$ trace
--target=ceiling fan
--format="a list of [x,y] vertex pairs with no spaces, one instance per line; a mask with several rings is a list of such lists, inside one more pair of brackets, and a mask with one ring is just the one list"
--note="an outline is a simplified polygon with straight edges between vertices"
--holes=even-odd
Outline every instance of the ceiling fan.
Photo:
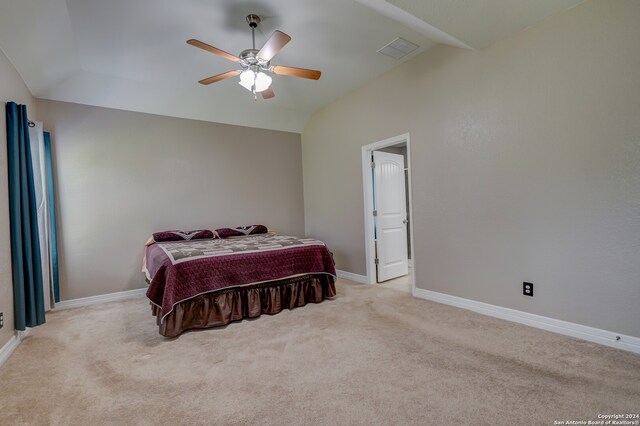
[[265,100],[276,96],[271,86],[272,78],[264,71],[280,75],[285,75],[317,80],[321,77],[321,71],[277,65],[273,66],[269,63],[275,56],[292,38],[279,30],[275,31],[260,50],[255,49],[255,29],[260,22],[260,17],[254,14],[250,14],[246,18],[252,32],[252,48],[243,50],[237,57],[227,52],[195,39],[187,40],[188,44],[210,52],[237,63],[241,66],[242,70],[233,70],[200,80],[200,84],[206,85],[240,75],[240,85],[253,93],[255,100],[259,92]]

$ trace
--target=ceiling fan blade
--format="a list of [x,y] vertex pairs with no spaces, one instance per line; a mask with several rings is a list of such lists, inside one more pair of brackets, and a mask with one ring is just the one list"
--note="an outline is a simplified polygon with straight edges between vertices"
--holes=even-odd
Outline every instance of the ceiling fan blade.
[[195,47],[202,49],[220,56],[231,61],[235,62],[239,62],[239,58],[227,52],[212,46],[208,44],[195,39],[191,39],[186,42]]
[[271,86],[269,88],[261,92],[263,99],[270,99],[274,97],[275,95],[275,94]]
[[234,71],[230,71],[213,76],[199,81],[200,84],[207,85],[223,80],[229,78],[239,75],[242,72],[239,70],[232,70]]
[[260,51],[258,52],[257,57],[266,61],[270,61],[291,39],[290,36],[280,31],[276,30],[267,41]]
[[271,68],[275,74],[292,76],[310,79],[317,80],[321,77],[321,71],[307,69],[284,66],[275,66]]

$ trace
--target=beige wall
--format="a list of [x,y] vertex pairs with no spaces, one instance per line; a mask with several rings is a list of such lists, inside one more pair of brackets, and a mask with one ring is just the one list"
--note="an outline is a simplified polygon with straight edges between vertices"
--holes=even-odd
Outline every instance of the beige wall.
[[140,269],[144,242],[152,232],[169,229],[206,229],[262,223],[282,233],[304,234],[304,227],[300,135],[296,134],[181,119],[52,101],[38,100],[38,117],[52,133],[58,201],[61,298],[65,300],[138,288],[145,285]]
[[[439,46],[395,69],[313,115],[302,134],[306,233],[326,240],[334,252],[339,269],[365,275],[361,146],[410,131],[411,135],[415,248],[414,252],[418,287],[640,337],[640,71],[640,2],[633,0],[591,0],[479,52]],[[521,296],[522,281],[534,282],[535,298]]]
[[36,116],[34,99],[16,70],[4,54],[0,50],[0,103],[2,107],[0,114],[0,312],[4,312],[4,326],[0,331],[0,349],[14,334],[13,291],[11,259],[10,226],[8,199],[7,152],[5,103],[11,101],[27,105],[30,117]]

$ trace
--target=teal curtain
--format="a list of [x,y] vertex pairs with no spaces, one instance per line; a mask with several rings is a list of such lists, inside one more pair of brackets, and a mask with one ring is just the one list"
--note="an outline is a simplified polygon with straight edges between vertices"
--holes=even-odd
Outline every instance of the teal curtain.
[[34,327],[45,322],[44,293],[43,288],[34,182],[29,135],[27,107],[10,101],[6,106],[7,144],[11,241],[15,326],[16,330],[23,330],[27,327]]
[[59,285],[58,261],[57,244],[57,232],[56,225],[55,202],[54,190],[53,169],[51,150],[50,133],[44,131],[45,164],[46,170],[47,193],[49,213],[50,245],[51,269],[52,282],[55,302],[60,302]]

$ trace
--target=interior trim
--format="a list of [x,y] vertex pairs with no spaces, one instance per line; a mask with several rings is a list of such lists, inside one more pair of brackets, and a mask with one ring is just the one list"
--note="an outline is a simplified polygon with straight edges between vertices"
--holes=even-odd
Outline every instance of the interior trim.
[[340,270],[336,270],[336,273],[338,277],[344,279],[364,284],[369,284],[369,282],[366,276],[349,272]]
[[413,293],[414,297],[432,301],[468,310],[482,314],[522,324],[537,328],[619,349],[640,354],[640,338],[560,320],[503,307],[419,288],[414,288]]
[[[407,147],[408,173],[408,189],[407,187],[409,205],[408,218],[410,223],[414,225],[412,190],[411,153],[411,142],[410,133],[404,133],[404,134],[362,146],[362,167],[364,212],[365,244],[365,255],[368,284],[376,284],[375,248],[374,231],[373,206],[373,182],[371,172],[371,156],[373,151],[405,142]],[[411,225],[409,238],[410,250],[412,259],[415,259],[415,248],[414,239],[415,229]],[[413,268],[411,274],[412,286],[413,290],[415,287],[415,271]]]
[[20,339],[14,334],[4,346],[0,350],[0,367],[2,367],[7,360],[8,360],[20,343]]
[[28,335],[31,329],[29,327],[24,331],[19,331],[15,332],[13,336],[9,340],[0,350],[0,366],[1,368],[4,364],[11,356],[20,344],[24,338]]
[[67,309],[114,301],[123,300],[146,295],[147,287],[143,288],[133,290],[118,292],[101,295],[93,296],[62,301],[55,304],[53,311],[57,311]]

